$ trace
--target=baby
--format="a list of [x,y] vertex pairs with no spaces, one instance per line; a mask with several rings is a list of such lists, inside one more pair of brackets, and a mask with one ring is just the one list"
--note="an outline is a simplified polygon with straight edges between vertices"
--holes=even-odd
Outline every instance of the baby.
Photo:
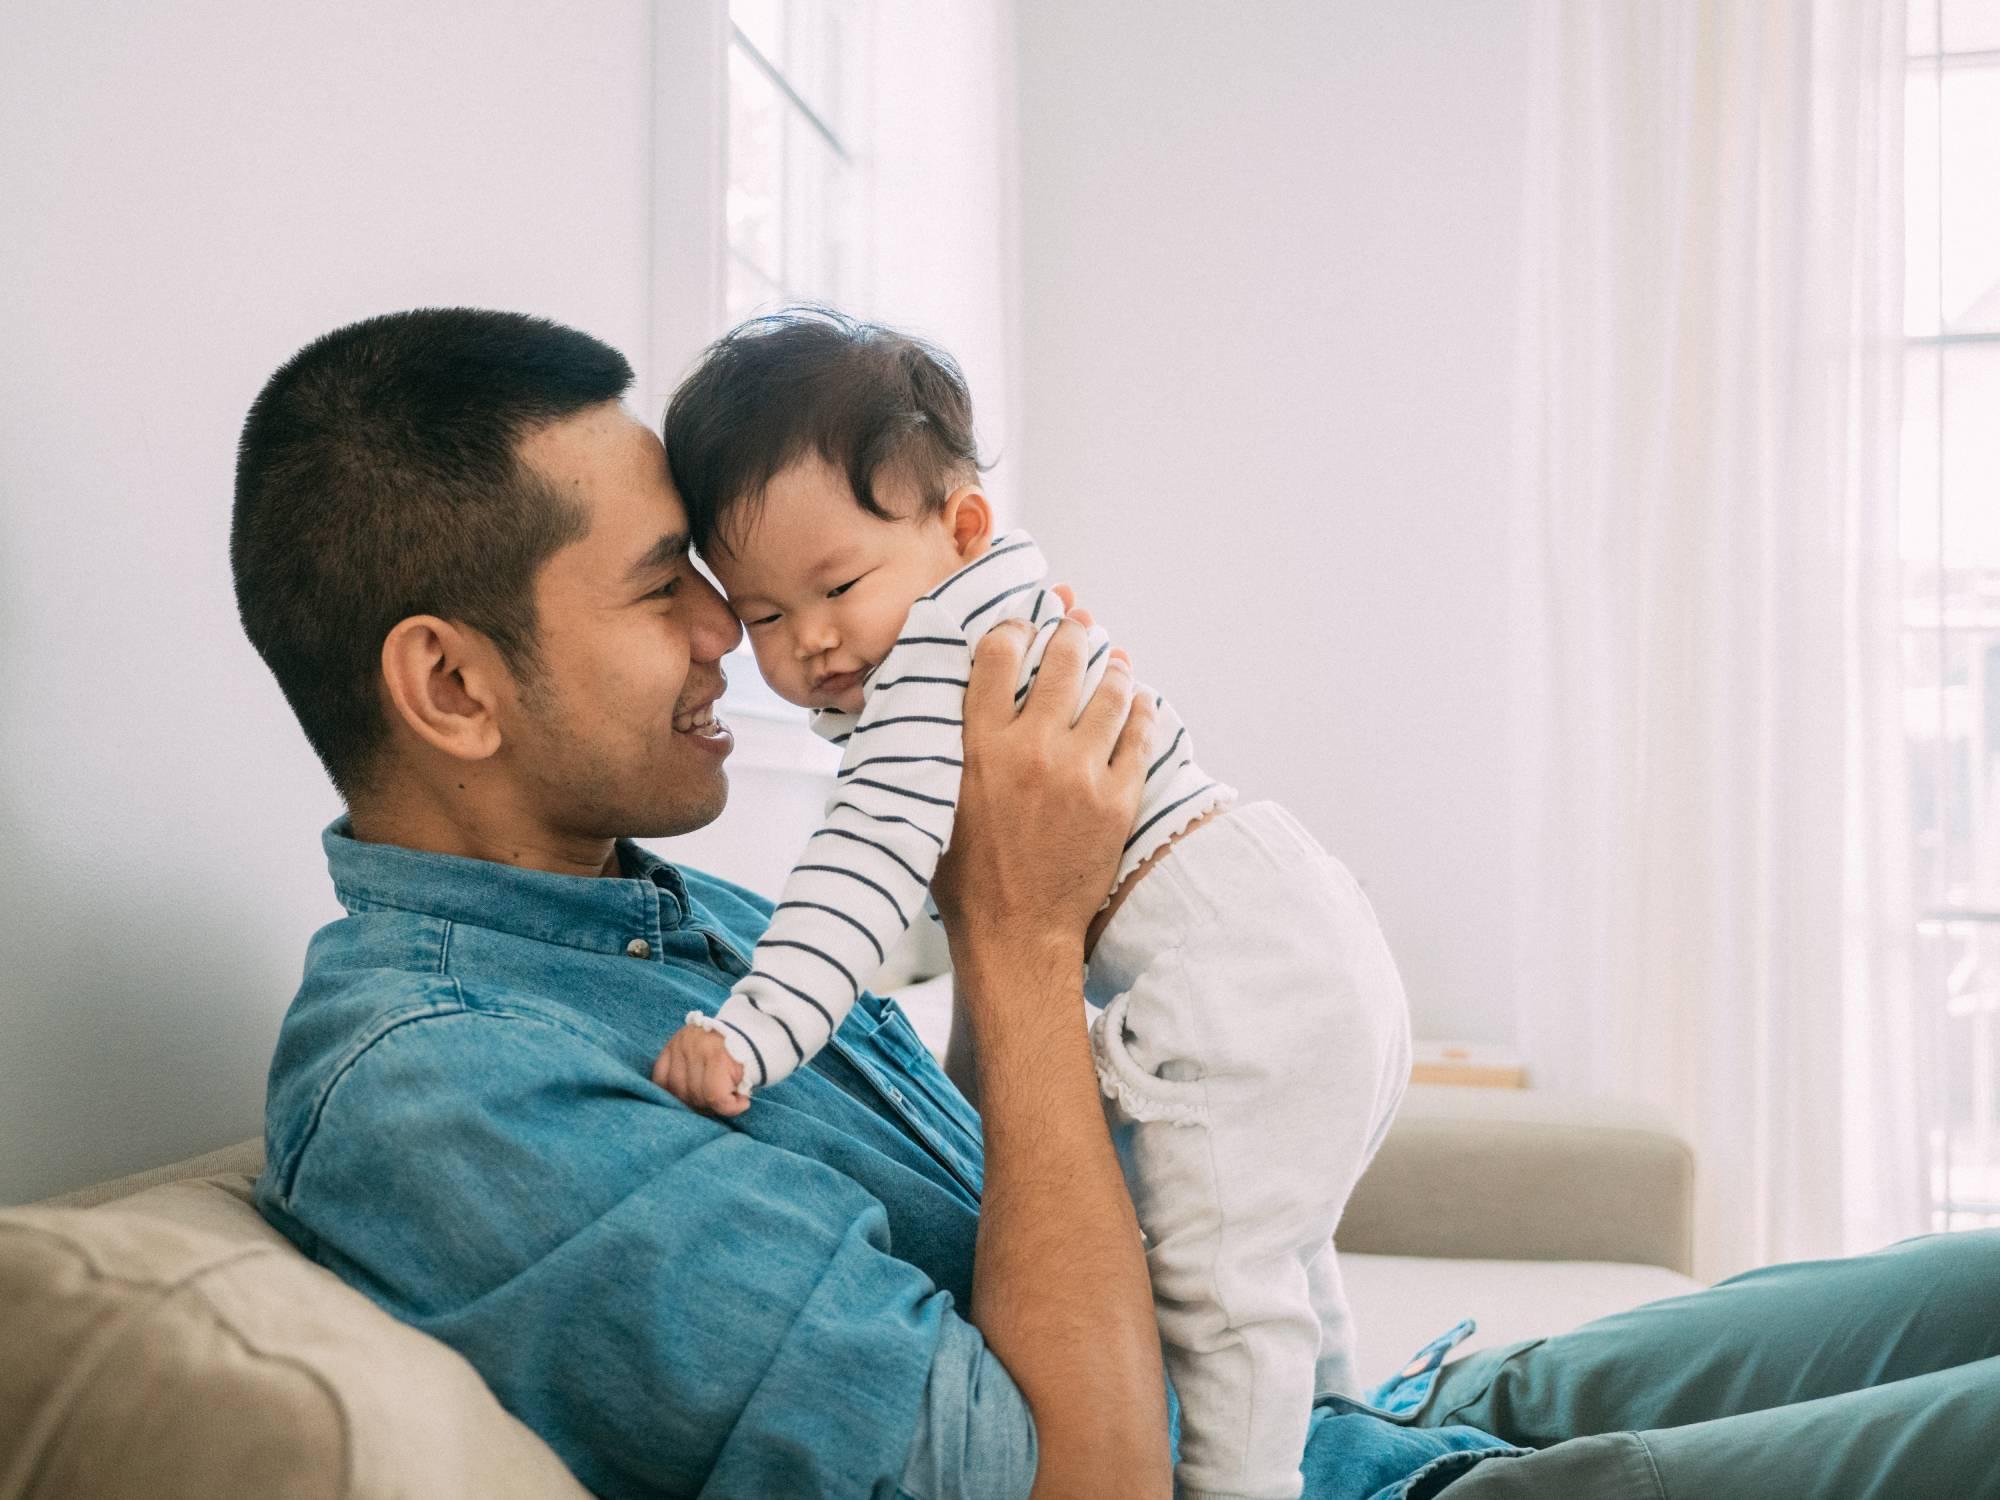
[[[808,1063],[825,1044],[919,909],[951,835],[961,769],[961,715],[973,646],[999,620],[1024,618],[1037,630],[1018,687],[1024,697],[1064,610],[1036,544],[1021,530],[993,536],[963,377],[947,355],[895,332],[815,309],[752,320],[716,343],[671,401],[663,436],[696,543],[745,626],[762,675],[844,753],[822,823],[789,877],[747,974],[715,1015],[694,1011],[655,1061],[653,1080],[691,1107],[728,1117]],[[1357,1393],[1350,1320],[1331,1239],[1349,1192],[1388,1128],[1410,1070],[1403,988],[1371,908],[1349,873],[1276,803],[1236,804],[1234,791],[1200,769],[1180,718],[1159,698],[1143,799],[1113,883],[1118,902],[1089,956],[1085,977],[1094,1059],[1147,1251],[1168,1370],[1182,1404],[1181,1491],[1285,1500],[1300,1493],[1299,1461],[1316,1392]],[[1078,711],[1102,678],[1110,643],[1093,624]]]

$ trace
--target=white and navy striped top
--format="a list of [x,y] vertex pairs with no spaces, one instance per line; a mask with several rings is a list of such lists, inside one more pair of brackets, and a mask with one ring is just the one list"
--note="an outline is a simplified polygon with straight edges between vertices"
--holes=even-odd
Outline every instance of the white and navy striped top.
[[[815,712],[813,729],[845,750],[824,820],[789,877],[747,974],[714,1018],[695,1012],[689,1022],[721,1033],[731,1054],[745,1065],[745,1090],[781,1081],[821,1049],[924,903],[938,858],[950,843],[962,766],[962,715],[972,649],[1001,620],[1024,617],[1039,627],[1024,662],[1016,700],[1025,696],[1064,609],[1045,583],[1046,561],[1025,531],[996,536],[985,553],[913,605],[895,645],[864,681],[861,712]],[[1195,765],[1184,725],[1157,695],[1154,742],[1142,801],[1113,886],[1195,818],[1236,794]],[[1110,643],[1102,628],[1092,627],[1078,713],[1103,675]]]

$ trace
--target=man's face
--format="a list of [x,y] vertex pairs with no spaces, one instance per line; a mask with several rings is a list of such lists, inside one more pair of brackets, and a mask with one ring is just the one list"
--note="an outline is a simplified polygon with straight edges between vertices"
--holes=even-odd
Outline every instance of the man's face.
[[688,560],[686,519],[657,436],[616,403],[605,403],[538,431],[520,445],[524,461],[589,516],[589,534],[550,557],[535,579],[540,671],[510,707],[505,746],[524,795],[549,833],[574,838],[657,837],[684,833],[714,820],[727,800],[726,758],[734,741],[712,711],[725,683],[718,662],[739,641],[742,630],[718,594]]

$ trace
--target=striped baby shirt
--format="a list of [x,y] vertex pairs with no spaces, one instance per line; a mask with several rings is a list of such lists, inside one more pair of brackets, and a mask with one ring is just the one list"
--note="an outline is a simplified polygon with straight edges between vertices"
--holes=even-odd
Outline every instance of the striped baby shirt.
[[[962,766],[962,714],[972,651],[980,638],[1003,619],[1026,619],[1038,628],[1024,661],[1015,699],[1024,699],[1064,609],[1046,583],[1046,560],[1025,531],[995,536],[987,551],[912,605],[896,643],[864,680],[861,711],[817,710],[812,727],[844,752],[822,821],[787,880],[747,973],[715,1016],[690,1012],[689,1024],[719,1032],[745,1071],[740,1093],[782,1081],[825,1045],[892,947],[924,905],[938,859],[950,844]],[[1159,696],[1144,793],[1112,887],[1203,812],[1235,798],[1235,790],[1206,775],[1195,763],[1184,724]],[[1103,676],[1111,643],[1101,627],[1091,627],[1078,713]]]

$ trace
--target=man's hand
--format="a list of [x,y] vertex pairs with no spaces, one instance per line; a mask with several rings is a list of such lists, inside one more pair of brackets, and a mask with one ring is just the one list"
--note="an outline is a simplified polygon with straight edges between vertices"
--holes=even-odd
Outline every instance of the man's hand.
[[693,1110],[725,1118],[735,1117],[749,1108],[751,1100],[737,1091],[743,1077],[743,1066],[728,1054],[722,1035],[687,1023],[670,1040],[657,1057],[651,1071],[651,1080]]
[[1153,711],[1150,699],[1134,697],[1129,661],[1113,650],[1102,681],[1074,725],[1070,719],[1085,669],[1086,633],[1078,610],[1053,632],[1032,691],[1016,714],[1013,693],[1033,631],[1024,621],[1003,622],[982,639],[972,664],[964,711],[965,764],[951,850],[940,862],[932,888],[959,971],[991,962],[1082,966],[1084,930],[1108,893],[1142,793]]

